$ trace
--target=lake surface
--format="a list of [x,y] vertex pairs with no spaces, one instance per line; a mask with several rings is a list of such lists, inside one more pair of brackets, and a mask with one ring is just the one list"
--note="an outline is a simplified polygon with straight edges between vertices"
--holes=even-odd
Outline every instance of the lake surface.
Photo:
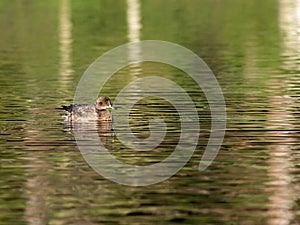
[[[300,0],[268,0],[262,1],[214,0],[177,1],[169,0],[86,1],[54,0],[12,1],[2,0],[0,4],[0,207],[0,224],[58,225],[63,224],[257,224],[283,225],[300,223],[300,112]],[[159,76],[172,80],[189,94],[197,109],[201,131],[195,151],[188,163],[177,174],[162,182],[147,186],[137,187],[118,184],[100,175],[86,162],[78,148],[73,134],[76,128],[64,125],[60,105],[72,103],[77,85],[84,72],[93,61],[106,52],[122,44],[141,40],[161,40],[175,43],[188,48],[204,60],[214,73],[223,91],[227,113],[227,127],[223,144],[215,160],[205,171],[199,171],[198,166],[208,141],[211,127],[211,116],[208,103],[203,92],[187,74],[168,65],[148,61],[135,66],[123,68],[113,75],[102,90],[101,95],[110,96],[113,102],[121,89],[135,79],[151,76]],[[130,112],[131,130],[141,141],[150,136],[149,121],[158,117],[165,120],[168,131],[163,141],[154,151],[144,152],[132,151],[114,135],[114,131],[104,132],[99,137],[114,157],[130,165],[146,166],[155,164],[168,157],[179,142],[181,128],[177,111],[170,103],[157,96],[139,100]],[[140,96],[138,86],[136,91],[127,96],[137,100]],[[87,128],[92,135],[100,131],[98,126]]]

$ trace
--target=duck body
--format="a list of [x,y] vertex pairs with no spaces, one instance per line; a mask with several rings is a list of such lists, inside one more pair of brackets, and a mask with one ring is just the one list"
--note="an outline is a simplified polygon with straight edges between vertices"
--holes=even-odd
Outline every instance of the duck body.
[[99,97],[96,102],[96,104],[72,104],[68,106],[62,105],[62,109],[66,110],[67,114],[63,116],[63,117],[66,122],[81,121],[112,121],[112,116],[108,109],[110,108],[113,109],[109,98],[107,97]]

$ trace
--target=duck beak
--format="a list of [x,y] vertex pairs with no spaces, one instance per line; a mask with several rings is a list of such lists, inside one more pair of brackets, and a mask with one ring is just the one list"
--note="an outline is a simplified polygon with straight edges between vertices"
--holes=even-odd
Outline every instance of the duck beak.
[[103,106],[100,108],[101,110],[110,109],[114,109],[116,108],[110,105],[108,106]]

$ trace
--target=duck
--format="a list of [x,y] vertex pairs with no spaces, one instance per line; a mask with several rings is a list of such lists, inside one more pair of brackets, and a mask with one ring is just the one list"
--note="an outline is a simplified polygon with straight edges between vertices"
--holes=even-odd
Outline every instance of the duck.
[[102,96],[98,98],[97,99],[95,104],[73,104],[66,106],[67,105],[62,105],[62,109],[64,109],[67,113],[67,114],[63,116],[65,122],[87,121],[112,121],[112,116],[109,110],[107,109],[114,109],[114,108],[111,103],[111,101],[109,97]]

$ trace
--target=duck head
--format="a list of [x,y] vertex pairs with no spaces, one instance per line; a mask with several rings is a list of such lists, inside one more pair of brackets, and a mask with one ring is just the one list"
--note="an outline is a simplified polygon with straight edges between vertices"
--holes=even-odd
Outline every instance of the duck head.
[[111,100],[107,97],[102,96],[98,98],[96,102],[96,109],[99,110],[105,110],[110,108],[113,109],[115,108],[111,105]]

